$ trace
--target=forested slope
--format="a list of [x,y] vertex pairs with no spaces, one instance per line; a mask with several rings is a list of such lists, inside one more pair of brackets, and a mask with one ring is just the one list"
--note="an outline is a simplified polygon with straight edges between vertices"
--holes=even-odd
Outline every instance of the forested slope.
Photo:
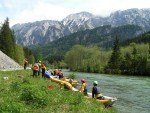
[[32,46],[30,47],[35,54],[41,54],[45,60],[46,59],[50,61],[50,62],[57,61],[63,59],[65,53],[70,50],[70,48],[77,44],[84,45],[88,47],[96,46],[101,47],[108,49],[112,47],[112,45],[113,41],[116,36],[118,37],[120,41],[124,41],[127,39],[131,39],[141,34],[142,30],[139,26],[129,25],[117,27],[112,27],[108,25],[109,26],[104,26],[96,28],[91,30],[87,30],[74,33],[68,36],[64,37],[52,42],[45,45]]

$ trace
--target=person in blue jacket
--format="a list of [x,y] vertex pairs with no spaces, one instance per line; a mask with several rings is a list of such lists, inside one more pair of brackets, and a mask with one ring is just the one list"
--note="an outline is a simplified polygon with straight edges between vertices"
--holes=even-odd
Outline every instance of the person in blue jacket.
[[100,87],[98,85],[98,81],[94,81],[93,83],[92,94],[92,98],[96,97],[94,98],[98,99],[103,99],[103,96],[100,92]]
[[50,80],[51,73],[52,72],[50,72],[47,70],[46,69],[44,76],[44,78],[49,78]]

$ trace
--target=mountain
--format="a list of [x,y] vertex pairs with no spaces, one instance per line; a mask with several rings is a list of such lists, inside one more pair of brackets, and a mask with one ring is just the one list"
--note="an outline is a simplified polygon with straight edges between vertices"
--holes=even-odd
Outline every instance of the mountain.
[[44,44],[48,42],[55,41],[53,40],[59,39],[59,38],[64,36],[67,35],[67,31],[62,23],[58,21],[46,20],[42,21],[39,21],[31,23],[19,24],[14,25],[12,28],[14,31],[16,39],[16,43],[17,43],[21,44],[25,46],[26,45],[32,45],[37,44],[41,43],[39,44]]
[[[121,43],[122,46],[127,45],[133,42],[135,43],[139,43],[137,44],[141,43],[145,43],[145,44],[149,43],[150,44],[150,31],[149,31],[145,33],[132,39],[129,39]],[[150,45],[148,46],[150,47]],[[149,52],[150,52],[150,51],[149,50]]]
[[43,55],[43,58],[49,61],[49,62],[61,60],[67,51],[69,51],[74,45],[78,44],[83,45],[87,47],[95,46],[102,47],[107,49],[111,48],[115,37],[117,36],[121,42],[125,41],[127,39],[132,39],[142,33],[142,28],[138,26],[133,25],[129,25],[114,27],[109,26],[111,25],[105,25],[107,26],[103,26],[95,28],[90,30],[80,31],[67,36],[63,37],[59,39],[44,45],[39,45],[30,47],[33,53]]
[[110,14],[110,16],[106,17],[97,16],[87,12],[83,12],[69,15],[61,21],[55,21],[49,20],[39,21],[31,23],[19,24],[14,25],[12,28],[16,37],[16,42],[25,46],[39,44],[45,44],[49,42],[51,42],[65,36],[67,36],[71,34],[76,32],[81,31],[88,29],[93,29],[97,27],[106,25],[110,25],[113,27],[114,27],[132,24],[130,25],[136,25],[141,27],[143,32],[149,31],[150,29],[150,8],[146,9],[130,9],[122,11],[117,11]]
[[82,30],[88,29],[91,27],[89,26],[84,26],[86,21],[90,19],[96,17],[92,14],[87,12],[82,12],[80,13],[72,14],[68,16],[62,20],[63,25],[64,25],[68,28],[71,33],[72,33]]
[[51,42],[60,38],[64,36],[66,36],[72,33],[78,31],[76,30],[83,29],[79,26],[82,26],[86,20],[87,21],[90,17],[91,19],[92,14],[85,12],[80,12],[82,13],[72,14],[68,16],[60,22],[61,21],[48,20],[38,21],[31,23],[17,24],[13,26],[12,27],[13,30],[16,37],[16,43],[24,46],[40,44],[45,44],[49,42]]

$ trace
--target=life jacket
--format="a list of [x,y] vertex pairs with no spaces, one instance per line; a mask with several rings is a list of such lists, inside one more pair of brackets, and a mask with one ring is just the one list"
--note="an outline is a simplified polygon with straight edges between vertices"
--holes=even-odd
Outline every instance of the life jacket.
[[46,70],[46,67],[44,66],[41,67],[42,70]]
[[33,70],[38,71],[39,71],[39,66],[36,64],[34,64],[32,68]]
[[42,75],[44,75],[46,70],[46,68],[47,67],[43,66],[41,68]]
[[100,87],[96,86],[95,85],[96,91],[95,97],[98,98],[102,96],[102,94],[100,92]]
[[39,69],[39,71],[41,67],[41,63],[38,63]]
[[83,93],[87,93],[87,84],[86,83],[82,83],[81,92]]

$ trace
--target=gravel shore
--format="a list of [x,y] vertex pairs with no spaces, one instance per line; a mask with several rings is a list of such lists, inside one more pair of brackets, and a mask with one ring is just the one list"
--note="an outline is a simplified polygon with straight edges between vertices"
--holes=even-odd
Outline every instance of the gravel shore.
[[12,59],[5,54],[1,51],[0,52],[0,70],[5,70],[3,71],[8,70],[14,70],[23,69],[23,66],[22,66],[17,63]]

